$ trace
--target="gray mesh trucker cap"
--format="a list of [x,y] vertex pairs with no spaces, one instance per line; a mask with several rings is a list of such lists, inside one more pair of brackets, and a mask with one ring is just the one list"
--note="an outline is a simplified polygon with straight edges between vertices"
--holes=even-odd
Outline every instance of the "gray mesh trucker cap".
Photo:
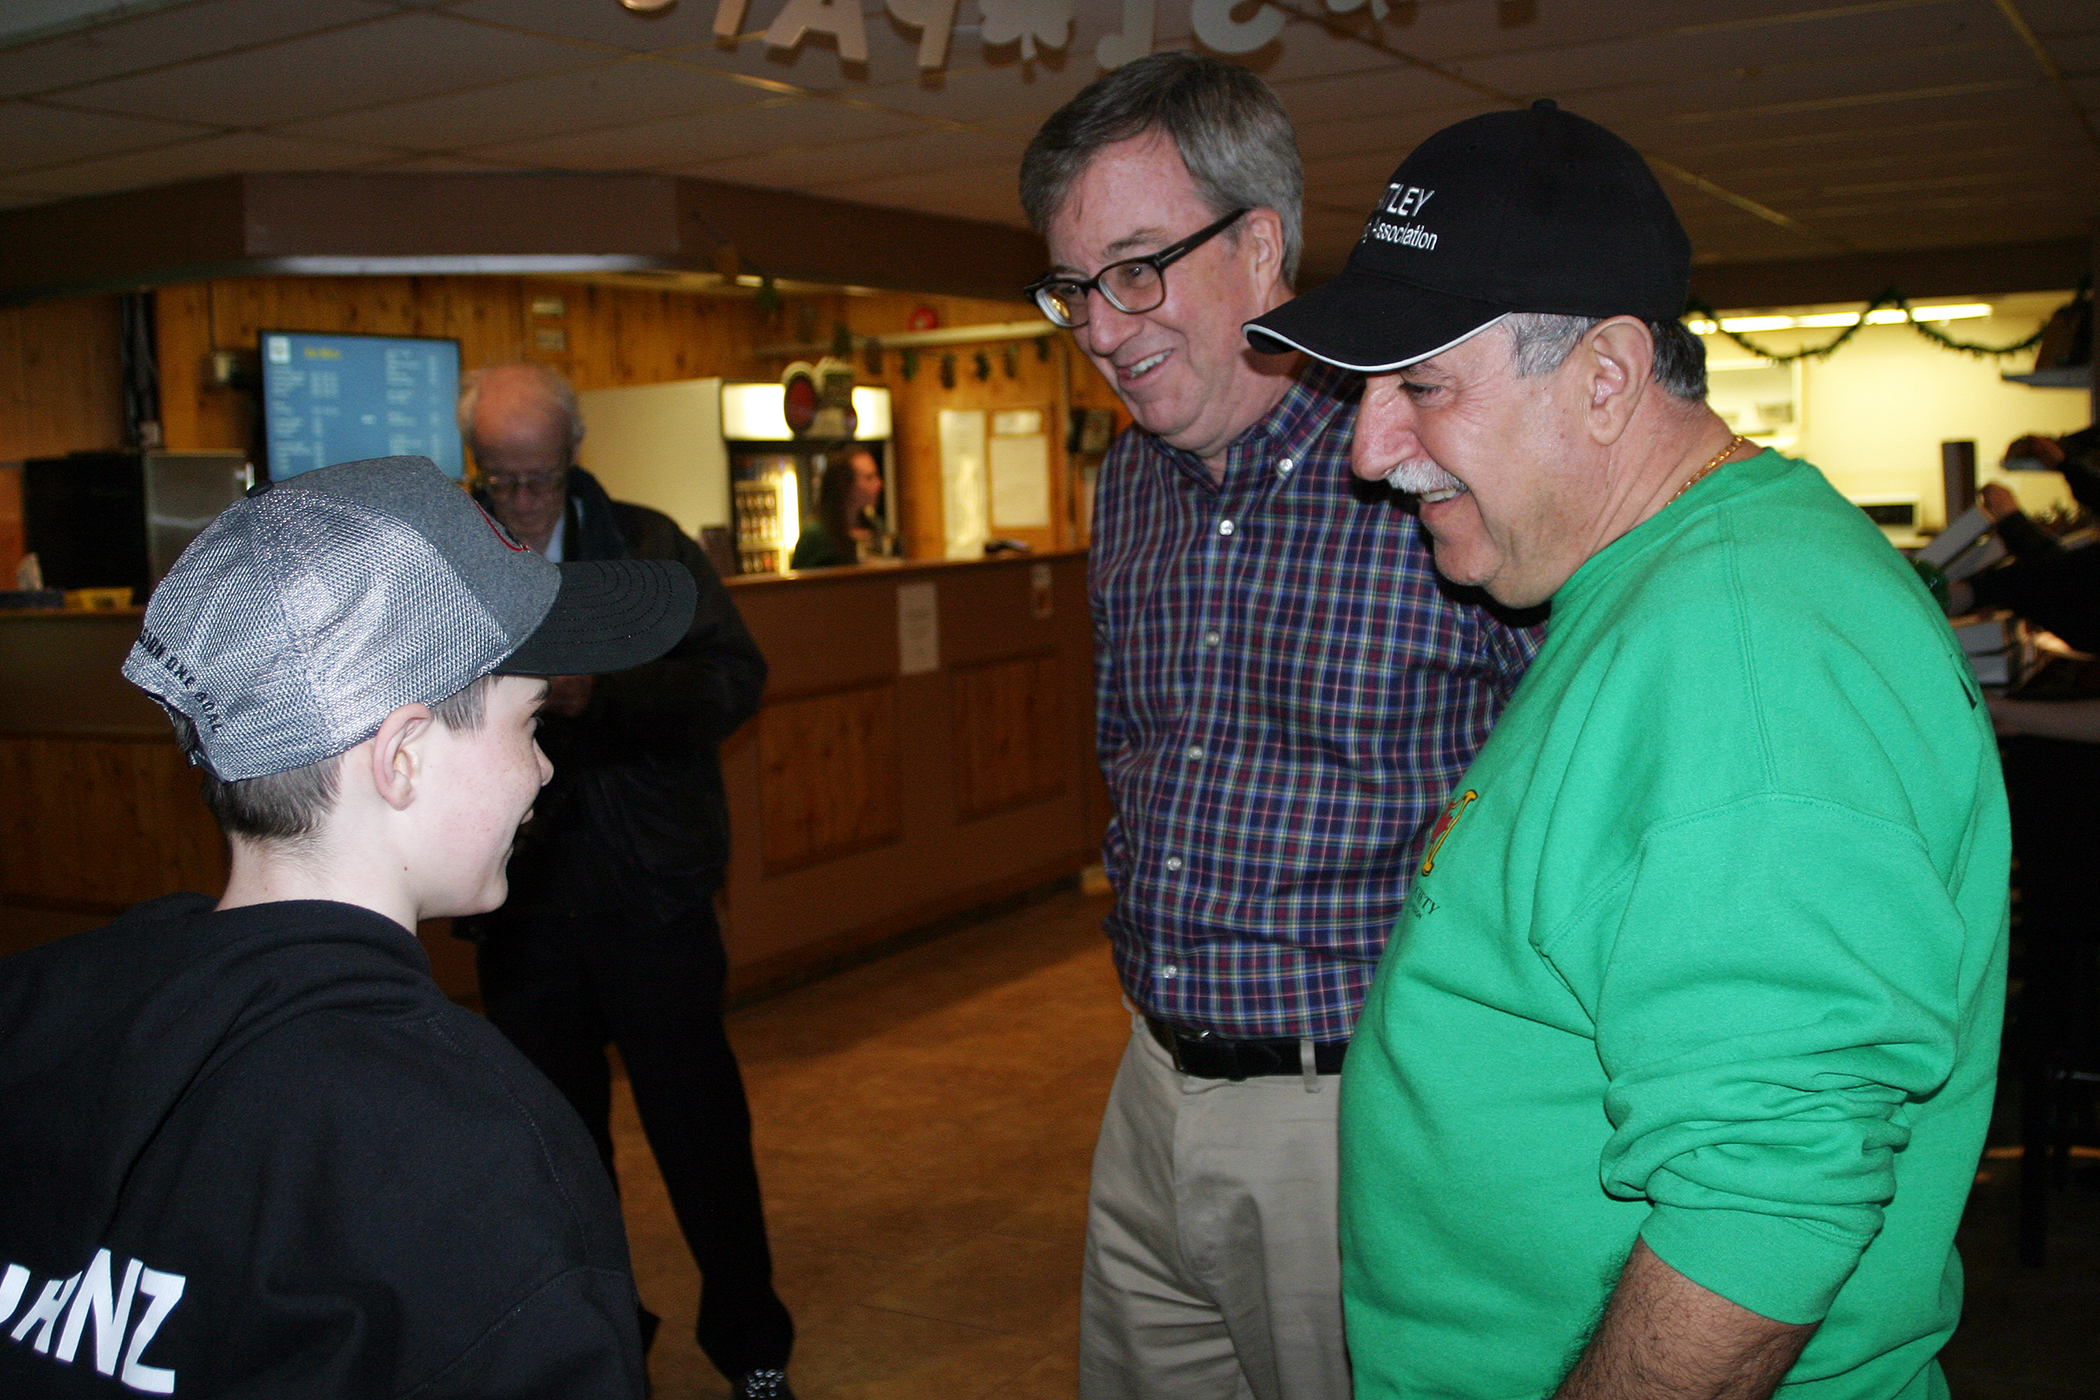
[[694,612],[696,589],[691,573],[675,561],[631,560],[555,564],[523,546],[425,457],[391,457],[329,467],[260,488],[225,510],[185,551],[154,592],[122,674],[193,724],[209,768],[226,782],[262,776],[328,758],[363,742],[401,704],[438,702],[492,671],[540,676],[624,669],[658,657],[682,638]]

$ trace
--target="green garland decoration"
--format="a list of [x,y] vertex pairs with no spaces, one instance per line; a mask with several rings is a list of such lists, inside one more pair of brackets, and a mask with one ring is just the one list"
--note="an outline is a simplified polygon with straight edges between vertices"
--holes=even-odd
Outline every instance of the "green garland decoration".
[[[1982,357],[2001,357],[2034,348],[2043,338],[2043,329],[2013,344],[1994,346],[1958,340],[1930,324],[1918,321],[1906,295],[1890,286],[1865,305],[1855,322],[1825,344],[1783,354],[1757,345],[1738,332],[1720,329],[1721,316],[1713,307],[1697,297],[1689,299],[1686,313],[1713,322],[1717,332],[1744,350],[1774,364],[1783,365],[1810,358],[1827,358],[1851,339],[1867,324],[1867,315],[1888,305],[1903,310],[1908,325],[1922,336],[1944,348]],[[2090,295],[2091,276],[2081,278],[2073,303]]]

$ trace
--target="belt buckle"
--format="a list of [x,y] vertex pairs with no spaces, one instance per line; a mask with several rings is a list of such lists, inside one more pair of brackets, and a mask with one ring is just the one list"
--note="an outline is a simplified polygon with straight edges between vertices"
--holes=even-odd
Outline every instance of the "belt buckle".
[[[1223,1068],[1223,1075],[1212,1073],[1200,1077],[1221,1078],[1229,1082],[1241,1083],[1250,1077],[1247,1066],[1242,1062],[1240,1042],[1205,1031],[1201,1031],[1188,1038],[1203,1045],[1207,1053],[1215,1058],[1214,1068]],[[1177,1032],[1177,1047],[1181,1038]]]

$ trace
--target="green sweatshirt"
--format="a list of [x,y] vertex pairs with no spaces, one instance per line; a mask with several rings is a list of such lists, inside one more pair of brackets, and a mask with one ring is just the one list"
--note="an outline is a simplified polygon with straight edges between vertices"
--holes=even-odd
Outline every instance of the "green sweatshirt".
[[1992,1106],[2003,991],[2010,834],[1989,718],[1950,630],[1898,553],[1808,465],[1769,452],[1723,469],[1589,560],[1555,596],[1547,641],[1438,827],[1367,1001],[1343,1078],[1342,1195],[1347,1325],[1359,1397],[1537,1400],[1551,1392],[1581,1348],[1636,1236],[1679,1273],[1756,1313],[1790,1323],[1822,1322],[1780,1394],[1815,1399],[1944,1395],[1935,1356],[1959,1317],[1962,1274],[1952,1243]]

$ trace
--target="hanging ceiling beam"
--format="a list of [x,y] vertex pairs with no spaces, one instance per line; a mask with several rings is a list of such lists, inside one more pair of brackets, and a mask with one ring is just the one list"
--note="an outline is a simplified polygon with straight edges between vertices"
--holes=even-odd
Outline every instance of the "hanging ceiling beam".
[[165,285],[214,277],[277,275],[559,274],[663,271],[742,274],[806,282],[1016,300],[1047,262],[1042,242],[1032,233],[1003,225],[689,178],[622,174],[313,173],[236,175],[0,212],[0,305]]

